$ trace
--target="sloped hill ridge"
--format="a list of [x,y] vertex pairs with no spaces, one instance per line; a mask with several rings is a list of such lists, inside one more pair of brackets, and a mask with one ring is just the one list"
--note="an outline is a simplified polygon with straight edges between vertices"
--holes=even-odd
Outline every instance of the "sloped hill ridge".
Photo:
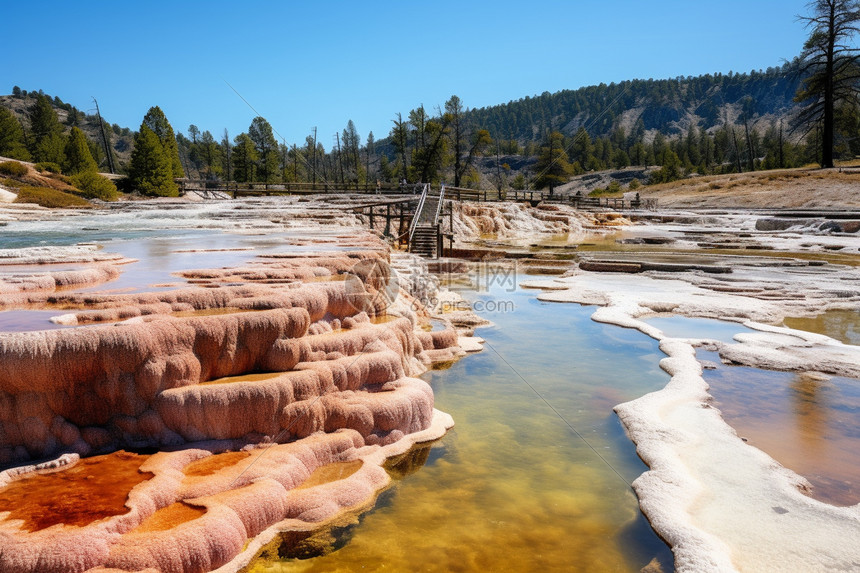
[[[91,141],[96,142],[103,151],[103,142],[97,115],[80,110],[56,97],[48,96],[61,124],[62,124],[67,134],[73,125],[77,125]],[[113,123],[112,127],[109,123],[105,127],[109,142],[114,155],[117,169],[123,164],[127,164],[130,159],[133,143],[133,132],[128,128]],[[4,95],[0,96],[0,105],[12,111],[15,116],[21,123],[25,130],[29,129],[30,124],[29,111],[36,99],[37,92],[28,92],[26,96]],[[98,167],[102,171],[108,172],[107,160],[102,157],[102,164]],[[107,119],[102,115],[103,120],[107,123]]]
[[724,121],[738,122],[745,113],[751,121],[789,119],[798,105],[792,100],[800,82],[790,63],[780,67],[740,74],[721,73],[661,80],[634,80],[542,94],[499,105],[470,110],[471,120],[475,125],[508,138],[523,141],[536,141],[542,139],[548,129],[560,130],[568,136],[584,126],[592,136],[609,134],[616,127],[624,127],[629,137],[653,130],[668,134],[685,132],[692,123],[706,130],[722,125]]

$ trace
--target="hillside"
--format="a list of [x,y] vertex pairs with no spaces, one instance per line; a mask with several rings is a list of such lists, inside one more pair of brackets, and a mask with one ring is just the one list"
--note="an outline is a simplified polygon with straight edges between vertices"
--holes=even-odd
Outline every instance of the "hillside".
[[743,208],[762,209],[785,208],[855,210],[860,208],[860,167],[846,167],[827,170],[804,168],[699,177],[657,185],[639,188],[642,197],[656,199],[661,208]]
[[[73,106],[62,101],[58,96],[53,96],[52,105],[65,129],[66,133],[75,125],[83,131],[91,142],[95,143],[100,155],[96,158],[99,163],[99,170],[108,172],[108,164],[104,151],[102,135],[99,125],[98,118],[94,111],[90,113],[79,110]],[[123,128],[115,124],[111,126],[103,116],[105,123],[105,133],[108,138],[108,143],[114,156],[114,161],[117,172],[123,171],[123,166],[127,164],[130,158],[133,142],[133,134],[129,128]],[[35,101],[37,92],[21,92],[21,95],[6,95],[0,96],[0,105],[9,109],[21,123],[26,133],[30,125],[29,110]]]
[[792,101],[800,83],[790,63],[780,67],[740,74],[728,73],[659,80],[635,80],[543,94],[489,107],[474,109],[469,112],[469,119],[475,127],[486,129],[496,138],[517,140],[521,143],[541,140],[550,128],[570,136],[583,126],[592,137],[606,135],[619,126],[632,138],[644,132],[661,132],[667,135],[685,133],[691,124],[708,131],[726,122],[741,123],[745,117],[762,130],[771,121],[790,118],[797,105]]

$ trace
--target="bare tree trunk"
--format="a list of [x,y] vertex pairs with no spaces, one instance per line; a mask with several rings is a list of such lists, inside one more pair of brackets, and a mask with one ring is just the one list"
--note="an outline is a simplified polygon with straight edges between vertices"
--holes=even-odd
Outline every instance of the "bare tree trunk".
[[747,152],[750,172],[755,170],[754,159],[754,155],[747,119],[745,116],[744,121],[745,133],[747,145]]

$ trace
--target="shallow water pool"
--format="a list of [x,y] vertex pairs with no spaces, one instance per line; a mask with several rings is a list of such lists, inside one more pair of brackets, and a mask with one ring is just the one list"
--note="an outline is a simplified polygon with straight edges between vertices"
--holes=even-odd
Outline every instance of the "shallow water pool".
[[722,413],[724,419],[750,444],[762,450],[781,463],[809,480],[813,487],[811,496],[827,503],[846,506],[860,503],[860,380],[847,378],[818,376],[801,373],[769,371],[753,368],[721,365],[718,353],[699,351],[696,356],[719,365],[715,369],[704,371],[704,379],[709,385],[714,404]]
[[645,470],[611,407],[664,386],[669,377],[656,366],[662,355],[655,342],[640,333],[590,321],[594,308],[538,302],[532,292],[498,286],[488,292],[468,294],[474,300],[510,301],[515,308],[483,314],[497,326],[477,330],[487,341],[484,351],[455,363],[451,368],[426,374],[436,394],[436,407],[451,414],[457,426],[422,455],[423,468],[396,484],[381,496],[374,510],[361,517],[361,526],[340,531],[332,538],[331,554],[310,559],[258,560],[248,571],[637,571],[656,558],[667,572],[674,568],[671,553],[642,516],[629,483]]

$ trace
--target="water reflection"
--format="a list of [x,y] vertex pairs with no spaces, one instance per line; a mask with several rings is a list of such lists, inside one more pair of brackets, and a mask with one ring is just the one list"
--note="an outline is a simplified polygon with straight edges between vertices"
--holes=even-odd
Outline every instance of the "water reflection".
[[49,319],[64,313],[63,311],[53,310],[7,310],[5,311],[0,311],[0,332],[24,332],[65,328],[69,328],[72,326],[55,324]]
[[[728,424],[750,443],[767,453],[782,464],[808,479],[813,484],[812,497],[832,504],[848,506],[860,502],[860,478],[856,469],[860,466],[860,381],[846,378],[830,378],[816,374],[779,372],[720,365],[716,370],[705,370],[704,378],[711,387],[710,392]],[[719,357],[714,353],[698,351],[699,357],[719,364]]]
[[823,334],[847,344],[860,345],[860,312],[852,310],[831,310],[815,317],[791,318],[784,319],[784,324],[790,328]]
[[338,549],[322,556],[299,560],[270,555],[253,563],[247,571],[599,571],[637,571],[656,558],[667,572],[673,569],[672,554],[643,518],[628,483],[646,470],[612,410],[613,405],[664,386],[668,378],[656,364],[662,355],[655,342],[640,333],[590,321],[593,308],[543,303],[534,299],[534,293],[501,289],[471,295],[486,300],[510,298],[517,310],[485,314],[499,327],[477,330],[489,343],[482,353],[426,375],[434,389],[437,407],[452,414],[457,425],[442,440],[390,463],[388,469],[397,479],[424,463],[422,469],[397,482],[377,502],[374,510],[361,516],[361,526],[326,534],[321,546]]
[[756,332],[738,323],[713,319],[691,318],[680,316],[672,316],[668,317],[657,317],[647,318],[643,321],[659,329],[667,336],[675,338],[710,339],[716,340],[731,344],[735,342],[734,337],[737,333]]

